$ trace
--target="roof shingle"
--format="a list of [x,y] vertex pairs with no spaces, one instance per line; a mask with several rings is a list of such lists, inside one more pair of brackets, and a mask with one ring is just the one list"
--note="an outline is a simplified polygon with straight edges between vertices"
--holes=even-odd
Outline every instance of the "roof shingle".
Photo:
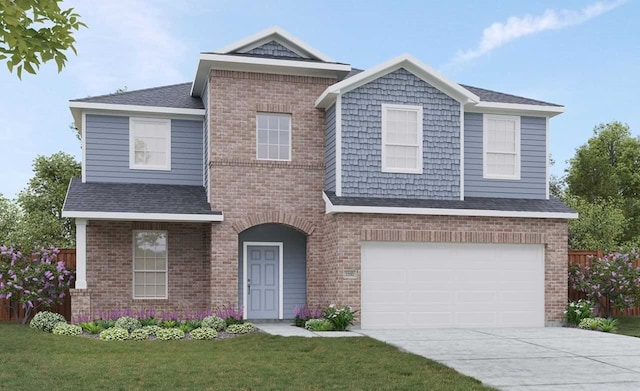
[[132,105],[166,107],[175,108],[200,109],[204,108],[201,98],[190,96],[192,82],[157,87],[145,89],[128,91],[112,94],[84,98],[71,100],[73,102],[83,102],[100,103],[124,105]]

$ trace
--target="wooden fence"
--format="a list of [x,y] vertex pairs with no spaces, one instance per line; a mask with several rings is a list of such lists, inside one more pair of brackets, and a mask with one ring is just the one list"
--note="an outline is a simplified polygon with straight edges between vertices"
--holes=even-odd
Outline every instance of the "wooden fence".
[[[588,264],[591,256],[602,257],[604,253],[600,250],[595,251],[585,250],[569,250],[568,255],[568,262],[570,266],[573,264],[578,264],[584,266]],[[623,311],[620,311],[612,308],[611,314],[615,316],[640,316],[640,308],[634,308]],[[574,301],[583,298],[585,298],[583,294],[573,289],[569,286],[568,288],[569,300]],[[608,306],[609,302],[602,301],[600,305]],[[635,266],[640,268],[640,261],[636,261]]]
[[[76,265],[76,249],[60,249],[60,253],[58,254],[57,259],[65,262],[65,266],[73,272],[75,271]],[[67,320],[71,320],[71,298],[68,290],[67,291],[63,303],[57,305],[46,310],[62,314]],[[4,299],[0,299],[0,321],[16,321],[14,312],[10,309],[9,300]],[[21,308],[19,311],[19,321],[24,317],[24,312]]]

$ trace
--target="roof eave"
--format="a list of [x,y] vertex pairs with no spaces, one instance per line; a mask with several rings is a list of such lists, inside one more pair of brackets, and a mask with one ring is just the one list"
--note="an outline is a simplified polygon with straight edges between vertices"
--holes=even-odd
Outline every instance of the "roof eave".
[[554,117],[560,114],[564,113],[564,106],[537,105],[493,102],[484,102],[482,101],[475,104],[470,104],[465,107],[465,111],[472,112],[498,114],[511,114],[530,115],[537,116]]
[[164,213],[144,213],[122,212],[77,211],[67,211],[63,210],[62,217],[71,218],[78,218],[90,220],[109,220],[132,221],[155,221],[178,222],[206,223],[211,222],[220,222],[224,221],[224,217],[223,213],[217,214],[186,214]]
[[176,108],[172,107],[117,104],[90,102],[70,101],[69,106],[76,122],[83,111],[89,110],[104,111],[129,112],[141,113],[162,114],[192,116],[201,117],[205,115],[205,109]]

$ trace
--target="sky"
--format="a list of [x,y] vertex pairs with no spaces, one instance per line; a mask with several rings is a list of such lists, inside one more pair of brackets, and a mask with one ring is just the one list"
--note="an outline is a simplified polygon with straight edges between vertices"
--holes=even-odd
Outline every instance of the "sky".
[[75,34],[78,55],[69,54],[67,67],[59,74],[54,64],[44,64],[36,76],[24,74],[21,81],[0,63],[0,193],[11,199],[24,188],[32,174],[32,163],[36,156],[64,151],[81,159],[80,143],[69,128],[73,120],[67,105],[70,99],[110,93],[124,86],[129,90],[193,81],[199,52],[216,50],[271,26],[278,26],[330,57],[358,68],[367,69],[404,53],[409,53],[456,82],[565,105],[565,112],[551,120],[550,150],[555,162],[552,173],[561,176],[575,150],[592,136],[595,125],[616,120],[629,125],[634,136],[640,134],[640,112],[636,105],[640,88],[640,0],[469,1],[465,0],[429,1],[328,0],[322,1],[216,1],[135,0],[83,1],[63,1],[62,8],[74,7],[88,27]]

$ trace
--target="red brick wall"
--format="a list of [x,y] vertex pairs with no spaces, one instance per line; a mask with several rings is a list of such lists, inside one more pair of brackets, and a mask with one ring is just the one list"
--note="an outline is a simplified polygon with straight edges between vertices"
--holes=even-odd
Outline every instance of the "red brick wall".
[[[315,109],[315,99],[336,80],[321,78],[222,71],[213,70],[210,76],[210,142],[211,204],[214,209],[224,211],[225,222],[211,226],[211,274],[212,278],[211,301],[213,305],[237,302],[238,273],[237,269],[238,235],[240,231],[258,223],[285,223],[308,234],[307,249],[308,290],[310,300],[317,296],[323,280],[318,272],[322,256],[322,223],[324,208],[322,193],[324,182],[324,111]],[[291,113],[292,135],[291,162],[256,161],[256,112]]]
[[[563,322],[567,298],[567,220],[441,216],[382,215],[362,214],[339,214],[326,217],[327,250],[325,264],[327,286],[326,292],[332,302],[360,306],[360,241],[399,241],[477,243],[545,244],[545,319],[548,324]],[[344,271],[357,271],[356,279],[344,278]]]
[[[118,222],[100,221],[90,221],[87,227],[87,274],[88,296],[79,290],[72,291],[73,303],[73,315],[95,313],[100,310],[107,310],[119,308],[154,308],[168,311],[203,310],[209,306],[210,289],[209,278],[209,257],[208,250],[210,229],[209,224]],[[168,299],[150,300],[132,299],[132,266],[133,230],[168,230]]]

